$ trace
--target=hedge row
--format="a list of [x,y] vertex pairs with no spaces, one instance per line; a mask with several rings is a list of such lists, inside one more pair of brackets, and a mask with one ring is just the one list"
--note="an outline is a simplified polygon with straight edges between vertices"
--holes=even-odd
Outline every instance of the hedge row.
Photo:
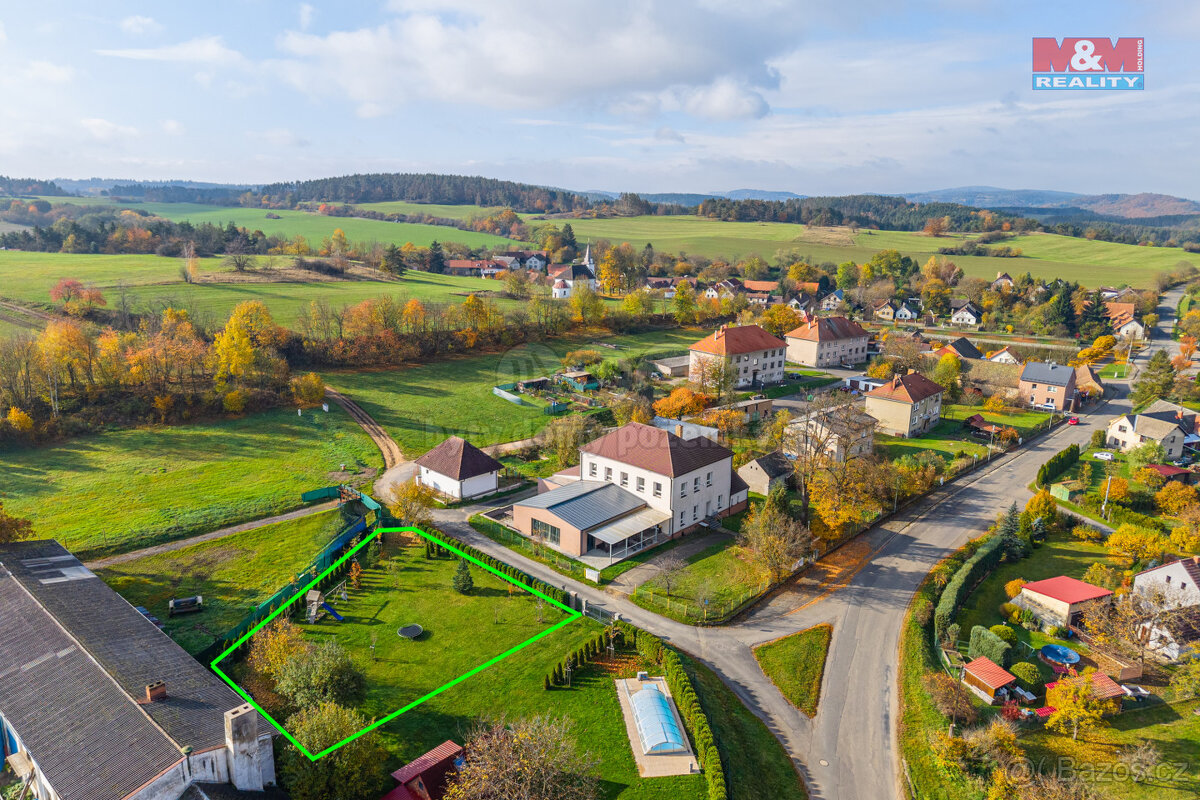
[[544,677],[544,688],[548,690],[554,687],[567,686],[566,674],[568,663],[573,670],[584,664],[592,662],[606,653],[605,633],[599,633],[567,656],[555,666],[553,670]]
[[1050,484],[1072,466],[1079,461],[1080,451],[1078,444],[1072,444],[1062,451],[1054,455],[1040,467],[1037,475],[1036,482],[1039,487],[1044,487]]
[[1012,664],[1011,646],[990,630],[978,624],[972,628],[969,641],[968,658],[974,659],[981,656],[986,657],[999,666],[1006,668]]
[[[570,598],[566,591],[531,576],[519,569],[505,562],[499,560],[475,548],[464,541],[448,534],[442,533],[444,538],[453,542],[458,549],[501,573],[534,589],[565,606],[570,606]],[[435,556],[440,553],[450,555],[449,551],[427,540],[427,552]]]
[[[1167,525],[1157,518],[1129,509],[1124,506],[1110,502],[1106,511],[1108,521],[1115,527],[1128,523],[1140,527],[1152,529],[1164,533],[1168,531]],[[1103,504],[1102,495],[1094,494],[1087,494],[1082,498],[1080,503],[1084,508],[1099,513]]]
[[951,623],[964,598],[968,596],[981,579],[996,567],[1003,555],[1003,537],[992,534],[958,570],[947,583],[937,604],[934,615],[935,641],[941,641],[947,628]]
[[663,665],[665,678],[681,717],[687,727],[695,746],[699,763],[704,770],[708,789],[708,800],[727,800],[727,790],[722,761],[707,717],[703,711],[693,684],[685,669],[677,652],[664,645],[661,639],[628,623],[618,621],[617,625],[626,643],[634,643],[641,656]]

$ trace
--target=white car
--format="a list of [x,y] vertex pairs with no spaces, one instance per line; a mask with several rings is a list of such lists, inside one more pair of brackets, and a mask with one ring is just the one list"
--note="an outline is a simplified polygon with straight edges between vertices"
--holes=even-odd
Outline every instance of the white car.
[[1114,461],[1114,455],[1109,452],[1100,451],[1093,454],[1093,458],[1097,460],[1108,461]]

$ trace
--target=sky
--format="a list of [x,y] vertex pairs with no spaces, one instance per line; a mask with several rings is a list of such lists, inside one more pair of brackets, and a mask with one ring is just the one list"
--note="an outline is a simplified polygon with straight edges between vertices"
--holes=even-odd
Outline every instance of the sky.
[[[371,171],[473,174],[583,190],[708,193],[750,187],[803,194],[900,193],[969,185],[1089,192],[1159,192],[1200,199],[1200,149],[1192,144],[1200,124],[1199,3],[1189,0],[1030,2],[843,0],[839,2],[615,0],[423,0],[165,3],[44,1],[0,4],[0,174],[24,177],[171,179],[257,183]],[[1145,92],[1052,92],[1031,90],[1031,40],[1033,36],[1145,36]]]

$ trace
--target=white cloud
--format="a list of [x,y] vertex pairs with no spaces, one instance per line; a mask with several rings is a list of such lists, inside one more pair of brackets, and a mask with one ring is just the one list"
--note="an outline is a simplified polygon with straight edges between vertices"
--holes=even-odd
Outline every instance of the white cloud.
[[91,137],[99,141],[106,142],[121,138],[133,137],[138,135],[137,129],[129,126],[123,126],[101,118],[88,118],[80,120],[80,124]]
[[364,116],[376,115],[418,100],[506,109],[550,108],[567,105],[645,117],[669,109],[714,119],[756,118],[769,111],[763,92],[777,87],[779,78],[767,61],[796,47],[804,16],[790,5],[762,4],[749,7],[711,1],[697,6],[678,0],[622,0],[593,4],[563,4],[549,0],[517,1],[450,0],[437,3],[416,0],[390,4],[398,16],[379,26],[319,35],[288,31],[277,42],[287,57],[268,66],[298,89],[318,97],[345,95]]
[[120,27],[124,32],[134,35],[151,34],[160,32],[164,27],[151,17],[140,15],[133,15],[123,19],[120,23]]
[[315,12],[315,8],[308,3],[302,3],[299,8],[299,26],[301,30],[307,30],[311,25]]
[[192,39],[184,42],[153,48],[119,49],[108,49],[96,50],[98,54],[111,57],[135,60],[186,63],[227,64],[241,64],[245,60],[240,53],[225,46],[220,36],[210,36]]
[[252,131],[247,134],[252,138],[265,142],[273,147],[307,147],[312,144],[309,140],[300,136],[286,128],[275,128],[262,131]]
[[26,79],[35,82],[39,81],[43,82],[61,84],[70,82],[73,78],[75,73],[73,67],[40,60],[30,61],[23,73]]
[[161,121],[160,126],[163,132],[173,136],[177,136],[183,134],[185,131],[185,127],[179,121],[171,119]]

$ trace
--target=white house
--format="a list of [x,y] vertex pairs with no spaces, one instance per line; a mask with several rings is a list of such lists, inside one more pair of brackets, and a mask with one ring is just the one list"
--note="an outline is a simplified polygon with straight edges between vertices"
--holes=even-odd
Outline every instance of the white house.
[[746,508],[748,488],[732,469],[733,452],[703,435],[688,439],[650,425],[631,422],[581,447],[578,474],[554,489],[513,505],[513,526],[524,535],[535,537],[570,555],[623,558],[658,541],[686,533],[707,519],[726,516]]
[[903,302],[896,310],[894,314],[895,321],[912,321],[918,319],[920,315],[919,309],[915,309],[906,302]]
[[732,297],[740,292],[744,291],[742,284],[734,280],[726,279],[713,284],[704,291],[704,297],[708,299],[720,299],[726,297]]
[[982,314],[972,303],[967,302],[953,312],[951,318],[951,322],[956,325],[970,326],[972,327],[980,325]]
[[1126,414],[1111,421],[1107,428],[1106,445],[1126,451],[1150,441],[1162,444],[1168,461],[1180,458],[1185,444],[1190,445],[1200,444],[1197,434],[1198,417],[1195,411],[1159,398],[1139,414]]
[[597,285],[595,273],[586,263],[573,263],[575,264],[552,265],[548,271],[548,277],[556,283],[560,281],[565,283],[569,292],[577,285],[585,285],[594,290]]
[[416,481],[446,496],[456,499],[467,499],[493,493],[498,489],[498,473],[503,467],[498,461],[460,437],[452,436],[414,461],[418,469]]
[[989,353],[985,360],[995,363],[1001,363],[1013,365],[1018,365],[1022,363],[1018,355],[1009,347],[1005,346],[999,350]]
[[1193,556],[1160,565],[1136,574],[1133,579],[1133,591],[1164,603],[1165,608],[1175,608],[1200,606],[1200,556]]
[[723,326],[712,334],[689,347],[689,379],[695,383],[706,383],[706,372],[715,368],[722,360],[733,373],[735,388],[781,382],[784,377],[786,343],[756,325],[733,326]]
[[828,312],[837,311],[846,300],[844,291],[838,288],[823,298],[820,303],[821,310]]

